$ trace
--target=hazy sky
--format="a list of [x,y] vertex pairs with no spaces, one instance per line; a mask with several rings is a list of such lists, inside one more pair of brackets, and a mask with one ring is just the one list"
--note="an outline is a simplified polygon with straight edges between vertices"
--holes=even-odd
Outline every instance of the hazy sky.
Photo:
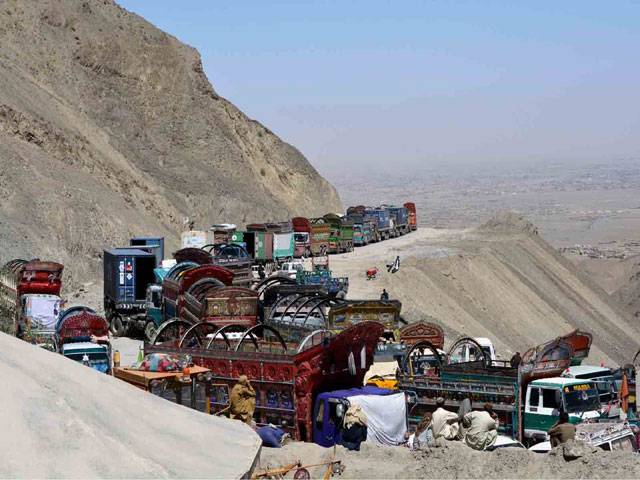
[[410,165],[439,162],[524,161],[640,157],[640,2],[540,1],[479,2],[367,1],[118,0],[120,4],[200,51],[206,73],[217,92],[301,150],[321,172],[335,176],[336,171],[390,163],[406,170]]

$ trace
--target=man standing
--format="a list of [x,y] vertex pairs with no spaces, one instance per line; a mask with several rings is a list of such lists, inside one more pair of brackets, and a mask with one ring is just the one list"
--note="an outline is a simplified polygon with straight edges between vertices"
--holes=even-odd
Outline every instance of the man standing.
[[576,427],[569,422],[569,417],[567,411],[561,411],[558,422],[547,432],[550,438],[551,447],[555,447],[568,441],[575,439]]
[[385,288],[383,291],[380,296],[380,300],[384,301],[388,301],[389,299],[389,295]]
[[497,416],[493,410],[492,404],[486,403],[484,406],[484,411],[473,411],[466,414],[463,418],[463,426],[467,429],[465,439],[468,446],[476,450],[484,450],[488,447],[494,444],[497,438],[497,433],[498,423]]
[[256,392],[250,384],[246,375],[242,375],[238,377],[238,382],[231,391],[229,400],[230,402],[230,419],[238,419],[246,423],[250,424],[252,420],[255,409],[256,399]]
[[457,439],[459,431],[458,416],[454,413],[449,411],[444,408],[445,402],[444,398],[438,397],[436,401],[437,410],[432,414],[432,428],[434,439],[442,437],[446,440],[453,440]]
[[522,359],[519,352],[517,350],[513,356],[512,356],[510,360],[510,364],[512,368],[518,368],[522,360]]

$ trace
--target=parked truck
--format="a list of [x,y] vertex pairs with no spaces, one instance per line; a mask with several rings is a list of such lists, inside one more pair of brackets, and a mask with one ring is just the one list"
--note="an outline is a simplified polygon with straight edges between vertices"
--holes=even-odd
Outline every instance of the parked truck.
[[365,220],[369,220],[374,224],[376,232],[375,233],[376,237],[375,241],[388,240],[392,235],[392,223],[390,218],[389,211],[383,208],[370,208],[364,210],[364,214]]
[[407,208],[403,206],[403,207],[390,206],[386,208],[389,212],[391,218],[393,219],[394,223],[395,236],[399,236],[404,235],[410,231],[409,220],[409,212]]
[[326,222],[324,218],[321,217],[311,220],[311,252],[313,257],[323,257],[328,254],[329,250],[330,225]]
[[132,327],[143,329],[147,323],[148,287],[155,283],[155,270],[157,266],[156,254],[136,248],[116,248],[104,251],[103,255],[104,285],[104,309],[111,333],[115,336],[124,335],[127,330]]
[[304,217],[293,217],[292,222],[294,233],[294,258],[310,257],[312,253],[311,247],[312,231],[312,226],[310,220]]
[[353,242],[354,246],[364,246],[369,244],[373,239],[373,234],[374,234],[372,222],[364,219],[364,214],[351,212],[347,214],[346,219],[353,223]]
[[283,261],[293,258],[295,252],[293,227],[289,221],[282,224],[253,224],[247,225],[245,232],[237,231],[232,234],[231,239],[233,243],[242,245],[253,258],[255,262],[264,264],[273,263],[277,264]]
[[329,240],[329,253],[340,253],[353,251],[353,221],[345,217],[341,217],[335,214],[328,214],[323,217],[330,227]]
[[[45,262],[37,260],[28,261],[20,259],[15,259],[4,265],[0,272],[0,323],[3,332],[37,343],[48,343],[52,331],[58,318],[62,302],[60,295],[63,265],[53,262]],[[52,341],[52,350],[56,344]]]
[[404,207],[408,210],[409,222],[409,227],[411,231],[415,231],[417,228],[417,213],[415,203],[411,202],[405,202]]
[[[418,343],[405,354],[398,377],[399,388],[407,393],[411,406],[410,422],[415,423],[427,411],[434,411],[437,397],[442,397],[450,410],[458,410],[464,399],[469,398],[473,409],[481,409],[485,402],[491,402],[499,419],[499,432],[529,445],[546,439],[548,430],[557,420],[561,410],[568,411],[571,423],[578,423],[584,420],[596,420],[600,417],[601,407],[597,390],[593,382],[587,380],[569,379],[556,376],[561,370],[561,362],[554,358],[562,353],[561,348],[539,357],[534,368],[542,378],[526,374],[506,362],[492,361],[486,357],[477,361],[448,364],[428,345]],[[414,356],[421,349],[431,350],[437,364],[431,368],[422,370],[413,362],[421,356]]]

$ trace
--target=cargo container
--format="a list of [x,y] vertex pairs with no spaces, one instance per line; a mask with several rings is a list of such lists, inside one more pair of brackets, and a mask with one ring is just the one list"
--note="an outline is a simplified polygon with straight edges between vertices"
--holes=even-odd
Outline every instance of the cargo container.
[[417,228],[417,215],[415,203],[411,202],[408,202],[404,204],[404,206],[408,211],[409,220],[408,218],[409,227],[411,231],[415,231]]
[[232,243],[243,246],[249,254],[256,262],[260,263],[277,262],[292,258],[294,255],[294,232],[281,233],[270,231],[255,231],[238,232],[234,232],[231,236]]
[[276,261],[283,260],[292,259],[294,255],[294,235],[291,231],[286,233],[273,233],[273,256]]
[[145,251],[148,251],[156,256],[156,267],[160,267],[164,258],[164,237],[135,237],[130,239],[130,246],[138,248]]
[[390,212],[390,216],[394,221],[394,227],[396,235],[397,236],[403,235],[409,232],[409,213],[407,207],[401,207],[391,206],[386,208]]
[[293,217],[292,222],[294,233],[294,258],[310,257],[312,253],[311,248],[311,239],[312,227],[309,219],[302,217]]
[[235,231],[231,237],[232,243],[242,245],[253,259],[258,262],[265,262],[273,260],[273,234],[270,232],[249,231],[245,232]]
[[156,255],[137,248],[116,248],[109,250],[105,250],[103,255],[104,281],[104,305],[105,315],[110,325],[111,332],[115,335],[123,335],[132,323],[140,323],[143,328],[146,321],[147,297],[147,288],[155,282]]
[[365,220],[369,220],[374,224],[377,231],[377,241],[385,240],[391,237],[391,233],[392,225],[388,210],[381,208],[371,208],[364,211]]

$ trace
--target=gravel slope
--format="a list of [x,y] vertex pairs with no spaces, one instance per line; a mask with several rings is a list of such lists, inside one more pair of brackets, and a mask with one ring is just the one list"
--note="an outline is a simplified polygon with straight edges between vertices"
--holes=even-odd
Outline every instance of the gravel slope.
[[112,377],[99,373],[63,357],[4,334],[0,333],[0,377],[3,381],[2,407],[0,411],[0,424],[3,432],[0,436],[0,478],[240,478],[250,470],[260,450],[260,439],[249,427],[240,422],[206,415],[147,393]]

